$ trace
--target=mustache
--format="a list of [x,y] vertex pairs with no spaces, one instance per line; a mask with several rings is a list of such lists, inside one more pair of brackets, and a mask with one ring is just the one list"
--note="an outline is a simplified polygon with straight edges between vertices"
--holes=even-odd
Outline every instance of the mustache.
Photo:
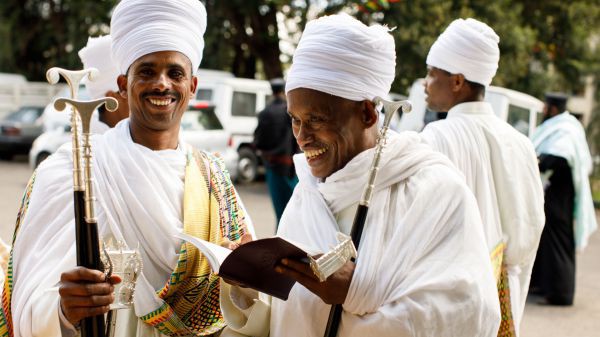
[[181,94],[179,92],[171,90],[167,90],[165,91],[155,91],[145,92],[141,94],[141,98],[148,98],[146,97],[151,96],[158,97],[156,96],[169,97],[173,97],[178,100],[181,98]]

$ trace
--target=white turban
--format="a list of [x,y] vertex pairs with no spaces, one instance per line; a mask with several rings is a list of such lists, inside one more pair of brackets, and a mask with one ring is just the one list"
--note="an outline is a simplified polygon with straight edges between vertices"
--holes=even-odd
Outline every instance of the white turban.
[[108,91],[118,92],[117,77],[120,74],[115,63],[110,56],[111,44],[111,36],[107,35],[96,38],[89,37],[87,45],[78,52],[84,68],[95,68],[99,70],[98,76],[92,81],[86,81],[85,84],[91,99],[97,99],[105,96]]
[[438,38],[431,48],[427,57],[427,65],[447,71],[454,74],[463,74],[467,80],[487,86],[491,83],[492,79],[497,71],[500,53],[498,45],[499,38],[492,28],[484,23],[471,18],[465,19],[458,19],[452,22]]
[[388,94],[395,76],[395,45],[393,37],[389,33],[389,29],[380,25],[367,26],[346,14],[324,17],[308,22],[293,57],[293,63],[289,71],[286,86],[286,93],[297,88],[308,88],[355,101],[371,100],[377,96],[384,97]]
[[117,62],[120,72],[124,75],[132,63],[142,56],[159,51],[177,51],[188,57],[191,62],[193,74],[196,73],[201,61],[204,44],[203,35],[206,29],[207,20],[205,6],[198,0],[123,0],[116,6],[111,20],[112,50],[113,59]]

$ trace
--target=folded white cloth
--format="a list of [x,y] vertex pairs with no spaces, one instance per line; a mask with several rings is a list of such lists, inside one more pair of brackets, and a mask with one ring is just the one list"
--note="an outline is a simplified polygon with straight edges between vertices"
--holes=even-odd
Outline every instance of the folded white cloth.
[[206,29],[206,10],[202,2],[195,0],[123,0],[116,6],[111,20],[112,50],[113,59],[117,62],[121,73],[125,74],[132,63],[140,57],[157,51],[177,51],[187,56],[191,61],[193,73],[196,73],[201,61],[204,44],[203,35]]
[[346,14],[340,14],[323,17],[309,22],[306,26],[298,46],[294,53],[292,66],[288,74],[286,85],[286,93],[297,88],[308,88],[355,101],[370,100],[377,96],[384,97],[388,94],[395,76],[395,46],[393,37],[389,33],[389,28],[379,25],[367,26]]
[[452,22],[438,38],[431,48],[426,61],[427,65],[447,71],[454,74],[463,74],[467,80],[487,86],[490,84],[497,70],[500,54],[498,45],[499,38],[492,28],[484,23],[469,17],[468,19],[458,19]]
[[105,97],[108,91],[118,92],[117,78],[120,74],[115,63],[110,55],[112,40],[110,35],[95,38],[89,36],[87,45],[78,52],[78,54],[83,64],[84,68],[95,68],[100,72],[93,81],[86,80],[85,85],[91,99],[95,99]]

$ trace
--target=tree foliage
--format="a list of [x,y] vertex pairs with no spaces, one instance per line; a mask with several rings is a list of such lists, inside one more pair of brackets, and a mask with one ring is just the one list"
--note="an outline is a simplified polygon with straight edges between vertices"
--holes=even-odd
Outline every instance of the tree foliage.
[[[397,77],[392,89],[397,92],[404,92],[416,78],[424,76],[426,70],[425,58],[432,43],[451,21],[459,17],[474,17],[489,24],[500,36],[501,59],[499,69],[493,83],[530,93],[539,97],[545,90],[580,91],[582,75],[597,72],[598,56],[589,46],[590,36],[600,34],[599,24],[600,10],[596,0],[548,0],[544,1],[512,0],[483,1],[479,0],[225,0],[204,0],[208,14],[208,25],[205,37],[206,45],[202,64],[204,68],[227,70],[240,77],[280,78],[291,61],[290,55],[308,19],[318,16],[345,11],[367,23],[380,23],[396,28],[392,33],[396,41],[397,57]],[[118,0],[2,0],[0,6],[0,71],[23,73],[31,80],[42,80],[47,67],[57,65],[73,68],[81,66],[76,51],[85,45],[88,35],[107,34],[111,9]]]
[[58,66],[75,69],[81,67],[81,63],[76,52],[85,45],[89,35],[95,36],[108,33],[108,27],[110,20],[110,11],[118,0],[98,0],[92,1],[70,0],[1,0],[0,5],[0,59],[0,72],[22,73],[30,80],[44,81],[46,69],[52,66]]

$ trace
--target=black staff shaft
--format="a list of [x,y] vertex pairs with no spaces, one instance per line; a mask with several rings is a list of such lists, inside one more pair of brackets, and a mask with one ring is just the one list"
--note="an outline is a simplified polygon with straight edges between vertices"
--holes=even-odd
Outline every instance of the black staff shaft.
[[[76,225],[76,245],[77,265],[85,267],[90,269],[103,270],[99,252],[99,239],[97,225],[95,222],[90,223],[86,221],[84,213],[85,206],[84,195],[84,191],[74,191],[75,227]],[[104,315],[99,315],[85,318],[81,322],[81,337],[105,337],[105,328]]]
[[[357,250],[358,250],[368,211],[368,206],[359,204],[355,216],[351,232],[351,237],[354,244]],[[341,304],[336,304],[331,306],[329,317],[326,328],[324,336],[327,337],[336,337],[340,325],[343,308]]]

